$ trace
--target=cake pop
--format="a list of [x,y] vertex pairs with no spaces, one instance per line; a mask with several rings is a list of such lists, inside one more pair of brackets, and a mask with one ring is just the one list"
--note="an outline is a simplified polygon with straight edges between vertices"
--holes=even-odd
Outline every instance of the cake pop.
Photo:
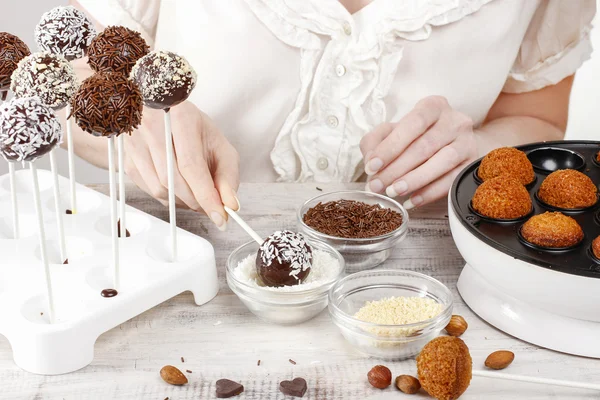
[[306,241],[302,234],[286,230],[282,231],[277,231],[267,238],[259,248],[257,255],[257,272],[262,281],[267,285],[276,287],[281,286],[290,286],[300,284],[307,277],[310,272],[312,261],[312,248]]
[[56,110],[64,108],[77,89],[78,85],[78,80],[72,67],[66,59],[59,55],[53,54],[49,52],[39,52],[30,55],[22,59],[19,63],[17,68],[12,75],[11,90],[14,92],[16,97],[38,97],[47,106]]
[[179,104],[187,99],[194,88],[196,83],[196,73],[186,59],[174,53],[167,51],[153,51],[138,60],[133,68],[130,76],[139,86],[146,106],[157,109],[168,109]]
[[149,52],[149,47],[145,41],[139,33],[130,29],[120,26],[112,26],[107,28],[95,37],[88,48],[88,63],[93,70],[97,72],[117,72],[128,76],[132,68],[138,60]]
[[62,142],[62,128],[54,112],[37,97],[25,97],[23,98],[14,98],[4,105],[0,123],[0,152],[7,161],[34,161],[47,153]]
[[122,74],[108,72],[106,73],[98,73],[84,80],[79,89],[71,99],[71,105],[72,111],[69,117],[73,116],[81,129],[95,136],[111,137],[124,133],[131,133],[141,122],[143,105],[140,91],[135,84]]
[[96,34],[93,24],[86,16],[83,12],[72,6],[58,6],[43,14],[34,32],[36,43],[41,50],[61,55],[66,59],[70,61],[84,57],[88,48]]
[[19,61],[23,58],[31,54],[29,49],[26,44],[17,37],[6,32],[0,32],[0,100],[5,100],[6,98],[7,92],[10,86],[11,76],[13,72],[17,67]]

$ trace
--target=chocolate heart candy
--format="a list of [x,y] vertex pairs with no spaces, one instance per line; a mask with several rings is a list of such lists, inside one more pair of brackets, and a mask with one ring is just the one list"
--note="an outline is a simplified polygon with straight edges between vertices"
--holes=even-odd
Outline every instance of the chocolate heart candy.
[[296,397],[303,397],[307,390],[307,383],[305,379],[301,378],[296,378],[291,381],[282,381],[280,384],[280,390],[283,394]]
[[244,386],[236,382],[226,379],[221,379],[216,382],[216,398],[227,398],[239,395],[244,391]]

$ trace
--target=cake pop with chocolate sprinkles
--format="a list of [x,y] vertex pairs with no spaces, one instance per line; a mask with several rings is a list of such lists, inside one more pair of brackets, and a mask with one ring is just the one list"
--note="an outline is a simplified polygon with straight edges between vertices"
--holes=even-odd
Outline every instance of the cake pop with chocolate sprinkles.
[[6,32],[0,32],[0,96],[3,101],[6,97],[6,93],[9,89],[12,74],[17,67],[20,60],[31,54],[27,45],[16,36]]
[[128,76],[137,61],[149,52],[149,47],[139,32],[120,26],[112,26],[107,28],[96,36],[92,41],[88,49],[88,63],[93,70],[97,72],[114,72],[121,73]]
[[47,153],[62,142],[62,127],[54,111],[49,107],[43,104],[39,98],[35,97],[12,98],[2,109],[0,116],[0,152],[7,161],[34,161]]
[[73,68],[67,60],[59,55],[48,52],[39,52],[30,55],[22,59],[19,63],[17,68],[12,75],[11,89],[15,94],[16,97],[39,97],[42,102],[47,106],[56,110],[64,108],[76,91],[79,83]]
[[183,57],[168,51],[153,51],[138,60],[132,70],[130,78],[136,82],[141,90],[145,105],[151,108],[168,110],[186,100],[196,85],[196,73],[187,60]]
[[96,136],[110,137],[124,133],[131,133],[141,122],[143,105],[140,91],[136,84],[130,80],[123,74],[109,72],[107,73],[98,73],[84,80],[80,87],[71,100],[72,113],[69,117],[73,116],[81,129]]
[[258,250],[256,263],[257,267],[257,272],[264,284],[271,287],[290,286],[296,285],[302,283],[307,277],[310,272],[312,264],[312,248],[306,241],[302,234],[285,230],[275,232],[265,240]]
[[96,35],[96,31],[93,24],[83,12],[72,6],[58,6],[43,14],[34,32],[36,42],[40,50],[62,55],[66,59],[70,61],[84,57],[90,44]]

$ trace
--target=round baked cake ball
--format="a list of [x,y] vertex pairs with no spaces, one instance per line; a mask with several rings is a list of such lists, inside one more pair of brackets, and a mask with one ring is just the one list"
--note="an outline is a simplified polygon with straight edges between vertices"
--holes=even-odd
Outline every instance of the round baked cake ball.
[[131,78],[137,83],[141,90],[144,102],[148,107],[158,109],[168,109],[186,100],[196,85],[196,73],[186,59],[174,53],[167,51],[153,51],[138,60],[131,72]]
[[521,236],[528,242],[541,247],[550,248],[563,248],[575,246],[583,240],[584,234],[582,229],[576,220],[559,212],[545,212],[545,213],[533,216],[521,227]]
[[488,153],[482,160],[478,169],[478,175],[481,180],[484,181],[503,175],[508,175],[518,180],[521,184],[526,185],[534,181],[535,177],[532,165],[525,153],[517,149],[510,147],[506,147],[496,149]]
[[36,42],[40,50],[58,54],[62,56],[69,61],[82,58],[86,55],[89,46],[96,35],[96,31],[93,24],[83,12],[72,6],[58,6],[43,14],[34,32]]
[[486,181],[477,188],[472,200],[472,206],[475,211],[487,217],[495,219],[515,219],[523,217],[531,212],[532,208],[532,204],[531,199],[527,190],[520,182],[513,178],[508,176],[500,176]]
[[417,358],[418,379],[422,387],[431,396],[440,400],[454,400],[460,397],[466,390],[470,384],[472,376],[472,359],[467,346],[460,338],[448,336],[436,338],[427,343],[421,351]]
[[16,36],[6,32],[0,32],[0,89],[2,100],[6,98],[6,93],[9,89],[11,80],[11,75],[17,67],[19,62],[22,59],[31,54],[27,45]]
[[146,42],[142,37],[140,33],[122,26],[112,26],[107,28],[95,37],[88,48],[88,63],[93,70],[97,72],[114,72],[123,74],[129,76],[131,70],[137,61],[149,52],[149,47]]
[[77,90],[79,83],[73,68],[69,62],[61,56],[47,52],[38,52],[30,55],[22,59],[19,63],[17,69],[13,72],[12,77],[11,89],[15,94],[16,97],[39,97],[44,104],[56,110],[61,109],[66,106],[71,98]]
[[32,97],[12,99],[1,107],[0,118],[0,152],[7,161],[34,161],[47,153],[62,142],[62,127],[53,110],[41,102],[39,98]]
[[306,241],[302,234],[285,230],[283,231],[277,231],[267,238],[259,248],[256,261],[257,273],[265,285],[274,287],[298,285],[304,281],[310,272],[312,264],[312,248]]
[[75,118],[77,124],[85,131],[96,136],[110,137],[124,133],[130,133],[141,124],[143,106],[141,94],[138,86],[124,75],[117,73],[98,73],[83,81],[80,87],[71,100],[71,116]]
[[569,169],[557,170],[546,177],[540,186],[538,193],[538,197],[545,203],[555,207],[567,209],[576,209],[590,207],[596,204],[598,189],[591,179],[586,175],[576,170]]
[[600,259],[600,236],[597,236],[592,242],[592,251],[594,255],[597,259]]

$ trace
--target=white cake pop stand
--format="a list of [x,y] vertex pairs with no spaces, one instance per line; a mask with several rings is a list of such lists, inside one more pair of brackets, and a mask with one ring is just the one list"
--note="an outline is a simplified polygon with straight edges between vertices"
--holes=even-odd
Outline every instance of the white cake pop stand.
[[[19,170],[17,174],[21,239],[12,240],[12,223],[8,174],[0,177],[0,303],[0,331],[10,342],[15,362],[20,368],[33,373],[51,375],[71,372],[87,366],[93,360],[95,340],[103,333],[155,306],[185,291],[192,291],[197,305],[204,304],[217,295],[218,283],[213,247],[207,241],[182,229],[178,229],[179,254],[177,262],[170,262],[169,224],[131,207],[127,207],[127,227],[132,237],[121,239],[121,275],[119,293],[116,297],[104,298],[100,294],[103,289],[112,288],[110,219],[109,197],[77,184],[78,213],[74,215],[63,215],[69,261],[69,265],[63,265],[59,255],[59,246],[52,193],[52,176],[49,171],[39,170],[39,177],[55,301],[55,324],[49,324],[44,276],[40,255],[29,170]],[[61,193],[68,193],[69,181],[60,176]],[[62,200],[65,210],[71,207],[68,198]]]

